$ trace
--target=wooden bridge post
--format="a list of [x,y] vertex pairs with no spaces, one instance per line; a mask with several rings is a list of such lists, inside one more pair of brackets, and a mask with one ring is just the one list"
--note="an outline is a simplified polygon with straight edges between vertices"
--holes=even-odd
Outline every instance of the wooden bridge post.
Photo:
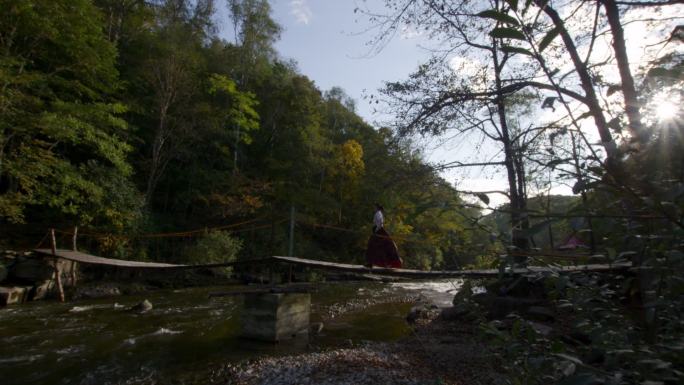
[[[71,261],[70,276],[71,282],[71,286],[74,287],[76,286],[77,276],[76,267],[77,262],[73,261]],[[77,251],[77,242],[78,226],[74,226],[74,228],[72,240],[72,247],[73,251]]]
[[311,301],[311,294],[307,292],[278,292],[274,289],[273,292],[259,293],[246,293],[244,301],[244,308],[241,316],[242,326],[242,337],[272,342],[277,342],[301,336],[302,337],[308,336],[310,323]]
[[60,302],[64,302],[65,300],[63,287],[61,281],[61,273],[59,269],[59,259],[57,256],[56,245],[56,241],[54,228],[50,228],[51,243],[51,247],[54,258],[55,278]]
[[78,226],[74,226],[73,234],[72,239],[72,249],[73,251],[77,251],[77,242]]

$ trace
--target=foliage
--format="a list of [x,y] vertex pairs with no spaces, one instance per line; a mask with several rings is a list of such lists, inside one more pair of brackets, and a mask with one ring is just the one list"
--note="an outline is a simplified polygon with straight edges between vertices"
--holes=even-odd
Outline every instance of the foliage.
[[230,235],[230,232],[220,231],[208,231],[199,238],[194,245],[188,247],[185,251],[185,256],[188,264],[205,264],[229,262],[235,261],[242,247],[242,241]]
[[[0,21],[0,135],[0,217],[12,223],[27,222],[26,210],[33,207],[54,210],[79,223],[108,222],[118,228],[128,225],[135,216],[139,196],[128,180],[133,171],[127,160],[132,147],[127,142],[127,122],[121,118],[127,107],[111,98],[118,86],[118,73],[115,66],[116,49],[101,33],[102,14],[88,1],[22,1],[0,2],[3,11]],[[118,190],[107,189],[116,183]],[[111,206],[112,199],[121,205]]]
[[[597,274],[578,273],[571,276],[558,276],[546,279],[553,289],[551,293],[555,307],[566,331],[547,335],[538,332],[532,324],[516,314],[508,318],[513,320],[511,330],[500,330],[496,322],[483,324],[482,331],[502,347],[502,354],[511,360],[505,368],[514,383],[536,384],[553,383],[571,384],[582,383],[627,384],[652,382],[678,383],[682,381],[682,351],[681,337],[684,327],[679,316],[684,308],[681,296],[682,260],[680,251],[671,250],[656,253],[649,263],[652,274],[649,285],[658,288],[653,299],[641,298],[637,282],[642,272],[629,273],[624,276],[611,277]],[[655,335],[655,324],[658,331]]]
[[[361,262],[370,231],[374,202],[382,202],[388,211],[387,223],[408,266],[426,268],[461,266],[476,258],[486,237],[469,227],[478,210],[465,208],[456,191],[429,167],[409,142],[385,128],[375,129],[355,114],[355,103],[339,86],[323,92],[290,61],[280,58],[274,47],[282,29],[272,18],[268,0],[232,0],[228,2],[235,40],[227,42],[216,33],[214,2],[206,0],[123,1],[115,0],[38,1],[0,2],[4,12],[0,17],[0,159],[0,222],[23,222],[36,227],[61,225],[81,225],[81,235],[83,247],[107,256],[183,263],[182,250],[199,248],[181,236],[145,238],[148,233],[176,233],[194,229],[227,227],[244,246],[239,256],[246,258],[286,253],[289,238],[288,221],[291,207],[296,207],[295,254],[330,260]],[[192,258],[207,260],[194,252]]]
[[[553,250],[562,245],[570,236],[577,235],[581,238],[587,238],[580,233],[587,228],[586,221],[581,213],[572,218],[573,213],[582,210],[581,202],[578,197],[557,195],[532,197],[527,202],[528,215],[533,216],[530,222],[531,227],[528,235],[532,240],[534,246],[542,250]],[[509,242],[511,230],[509,215],[510,205],[504,204],[482,219],[481,223],[494,231],[498,239],[506,243]],[[567,215],[567,218],[549,217],[544,218],[544,214],[555,215]],[[588,247],[589,240],[582,239]]]
[[209,77],[210,86],[209,93],[212,95],[216,95],[227,99],[226,121],[241,128],[241,132],[237,140],[247,144],[251,143],[252,139],[247,133],[252,130],[258,129],[259,125],[259,116],[255,108],[258,103],[253,93],[242,93],[238,91],[236,83],[230,79],[223,75],[214,74]]

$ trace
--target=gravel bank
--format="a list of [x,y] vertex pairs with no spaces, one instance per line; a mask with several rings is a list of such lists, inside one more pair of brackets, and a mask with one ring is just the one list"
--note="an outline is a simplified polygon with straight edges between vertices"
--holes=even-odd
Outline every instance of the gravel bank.
[[476,326],[468,323],[458,323],[434,319],[424,319],[417,323],[413,335],[397,343],[370,343],[359,347],[347,348],[282,357],[271,357],[235,364],[228,364],[213,373],[210,383],[230,385],[280,385],[347,384],[374,385],[378,384],[417,385],[453,385],[504,384],[498,372],[499,360],[493,350],[481,343],[477,338]]
[[406,356],[397,351],[397,347],[384,344],[376,344],[365,347],[344,349],[277,358],[268,358],[246,364],[226,367],[224,384],[261,384],[265,385],[318,384],[323,385],[352,384],[388,384],[411,385],[434,383],[436,379],[427,373],[418,373],[408,362]]

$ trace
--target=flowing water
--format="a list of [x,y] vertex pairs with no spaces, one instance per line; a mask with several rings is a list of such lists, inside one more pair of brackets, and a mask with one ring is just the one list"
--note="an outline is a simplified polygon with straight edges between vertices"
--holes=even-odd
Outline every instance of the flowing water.
[[[219,287],[153,291],[144,295],[80,301],[68,303],[38,302],[0,309],[0,384],[78,384],[82,385],[168,383],[200,384],[212,367],[266,355],[289,354],[368,341],[392,341],[404,336],[411,331],[404,318],[412,304],[396,302],[373,305],[375,299],[420,294],[446,300],[457,287],[449,282],[420,284],[338,283],[322,284],[312,295],[312,322],[326,320],[323,333],[310,339],[268,344],[239,338],[242,296],[209,298],[209,292],[236,288]],[[134,314],[127,309],[147,298],[155,307],[146,314]]]

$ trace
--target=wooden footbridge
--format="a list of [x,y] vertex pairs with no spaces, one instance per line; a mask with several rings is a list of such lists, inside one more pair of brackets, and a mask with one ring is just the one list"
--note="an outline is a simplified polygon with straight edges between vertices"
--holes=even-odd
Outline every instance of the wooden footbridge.
[[[282,263],[324,270],[363,274],[373,274],[418,279],[457,278],[472,278],[495,277],[501,273],[498,269],[462,270],[437,270],[427,271],[408,269],[397,269],[377,267],[371,268],[361,265],[336,263],[302,258],[282,256],[275,256],[221,263],[192,265],[133,261],[100,257],[73,250],[57,249],[34,249],[33,251],[45,257],[62,259],[85,264],[101,265],[124,268],[153,269],[191,269],[233,266],[243,264],[266,263]],[[537,266],[531,266],[523,268],[507,269],[506,274],[554,273],[591,272],[608,272],[628,269],[632,265],[626,262],[619,264],[593,264],[557,267]]]

